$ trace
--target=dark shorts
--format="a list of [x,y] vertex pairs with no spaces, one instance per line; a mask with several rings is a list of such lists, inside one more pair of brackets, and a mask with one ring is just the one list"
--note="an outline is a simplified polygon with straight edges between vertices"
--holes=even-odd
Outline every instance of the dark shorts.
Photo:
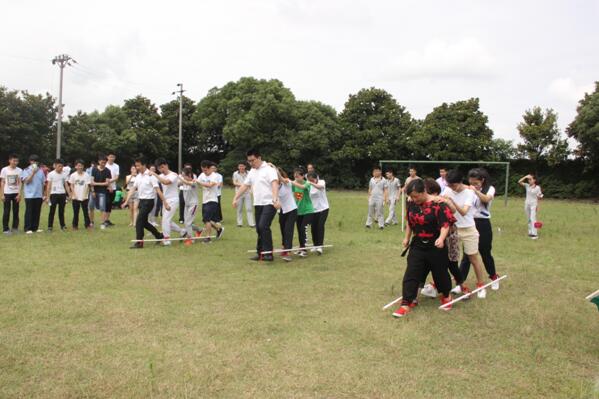
[[209,202],[202,205],[202,219],[204,223],[213,222],[220,222],[218,202]]

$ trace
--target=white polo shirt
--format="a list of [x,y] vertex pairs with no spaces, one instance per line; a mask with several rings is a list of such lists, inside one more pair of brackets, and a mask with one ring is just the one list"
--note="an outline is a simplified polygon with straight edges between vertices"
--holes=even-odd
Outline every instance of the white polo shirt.
[[477,196],[473,191],[469,189],[465,189],[458,193],[454,191],[449,187],[448,187],[443,191],[442,195],[452,198],[453,200],[458,206],[463,207],[467,205],[469,206],[468,212],[463,217],[459,212],[455,212],[454,215],[456,217],[456,221],[455,225],[459,228],[464,228],[471,227],[475,226],[474,215],[476,213],[476,209],[475,205],[477,200]]
[[145,200],[149,199],[154,200],[157,196],[155,189],[159,187],[159,183],[156,177],[152,176],[147,169],[143,174],[137,174],[134,185],[137,191],[140,200]]
[[[120,174],[120,169],[119,165],[115,163],[112,164],[106,163],[106,168],[110,169],[111,175],[111,179],[118,179],[118,178]],[[110,189],[116,190],[116,180],[109,185]]]
[[[235,171],[232,177],[233,183],[242,184],[244,184],[245,181],[248,175],[248,174],[247,170],[246,172],[242,174],[238,171]],[[240,187],[239,186],[235,186],[235,192],[239,191]],[[249,193],[249,192],[244,193],[244,195],[250,194]]]
[[313,185],[311,185],[310,193],[310,197],[314,208],[314,212],[321,212],[325,210],[329,209],[329,204],[328,199],[326,193],[326,184],[325,180],[318,180],[316,184],[324,186],[322,189],[317,188]]
[[[205,204],[209,202],[218,202],[218,196],[217,185],[209,187],[202,186],[202,203]],[[209,175],[203,173],[198,177],[197,181],[204,184],[214,183],[218,183],[218,178],[214,172]]]
[[295,200],[294,195],[292,191],[292,183],[281,183],[279,190],[279,198],[281,206],[281,213],[285,214],[294,210],[297,209],[297,204]]
[[244,184],[250,186],[251,186],[255,206],[260,206],[273,205],[272,186],[272,182],[278,180],[278,176],[276,170],[264,161],[262,163],[257,169],[252,168],[249,172]]
[[176,173],[171,171],[168,175],[160,174],[161,178],[169,180],[172,184],[163,184],[162,187],[164,196],[166,200],[179,200],[179,192],[178,181],[179,177]]

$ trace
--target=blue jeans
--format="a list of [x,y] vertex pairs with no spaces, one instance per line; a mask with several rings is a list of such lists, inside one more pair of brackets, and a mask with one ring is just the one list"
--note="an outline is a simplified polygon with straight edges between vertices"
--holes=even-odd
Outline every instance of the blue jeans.
[[107,212],[107,194],[105,193],[97,193],[95,194],[95,198],[93,201],[93,206],[95,206],[95,209],[100,211],[103,212]]

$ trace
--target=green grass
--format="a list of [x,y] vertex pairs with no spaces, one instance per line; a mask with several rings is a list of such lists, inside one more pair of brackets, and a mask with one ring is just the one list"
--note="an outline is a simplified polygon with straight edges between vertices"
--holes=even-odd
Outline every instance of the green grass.
[[[494,207],[494,253],[499,273],[509,275],[499,292],[489,291],[487,299],[463,302],[447,313],[437,310],[437,301],[426,299],[405,319],[395,320],[380,307],[399,295],[406,258],[400,258],[402,234],[397,226],[383,231],[363,229],[367,201],[364,193],[330,192],[331,209],[326,241],[335,245],[321,257],[313,256],[290,263],[256,264],[247,260],[247,250],[255,246],[255,234],[250,228],[236,229],[228,189],[224,194],[226,230],[223,240],[209,245],[154,247],[131,252],[128,240],[135,237],[123,211],[115,211],[112,219],[119,226],[105,230],[0,237],[0,397],[112,397],[135,398],[158,397],[238,397],[425,398],[485,397],[599,398],[599,312],[583,298],[599,287],[599,219],[596,205],[543,200],[540,216],[545,225],[537,242],[527,239],[522,200],[513,199],[507,209],[498,200]],[[276,242],[280,242],[277,223],[273,223]]]

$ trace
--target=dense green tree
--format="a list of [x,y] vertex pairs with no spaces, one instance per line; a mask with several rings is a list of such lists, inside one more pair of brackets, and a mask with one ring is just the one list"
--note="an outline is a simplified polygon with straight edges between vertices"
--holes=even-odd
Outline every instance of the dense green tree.
[[561,138],[560,132],[557,123],[557,115],[554,110],[548,109],[543,112],[540,107],[535,107],[526,111],[523,116],[523,120],[517,127],[520,135],[523,140],[523,144],[519,144],[517,148],[525,157],[535,162],[546,159],[549,164],[558,164],[567,158],[568,154],[568,145],[566,140]]
[[443,103],[426,116],[413,138],[412,146],[416,159],[445,160],[487,160],[493,145],[493,132],[488,126],[488,117],[480,110],[478,98],[473,98],[468,100],[448,104]]
[[590,94],[586,93],[584,97],[579,103],[577,110],[577,115],[572,123],[571,122],[566,131],[569,137],[576,139],[579,143],[576,149],[576,154],[587,163],[587,165],[594,169],[599,168],[599,82],[596,82],[594,92]]

